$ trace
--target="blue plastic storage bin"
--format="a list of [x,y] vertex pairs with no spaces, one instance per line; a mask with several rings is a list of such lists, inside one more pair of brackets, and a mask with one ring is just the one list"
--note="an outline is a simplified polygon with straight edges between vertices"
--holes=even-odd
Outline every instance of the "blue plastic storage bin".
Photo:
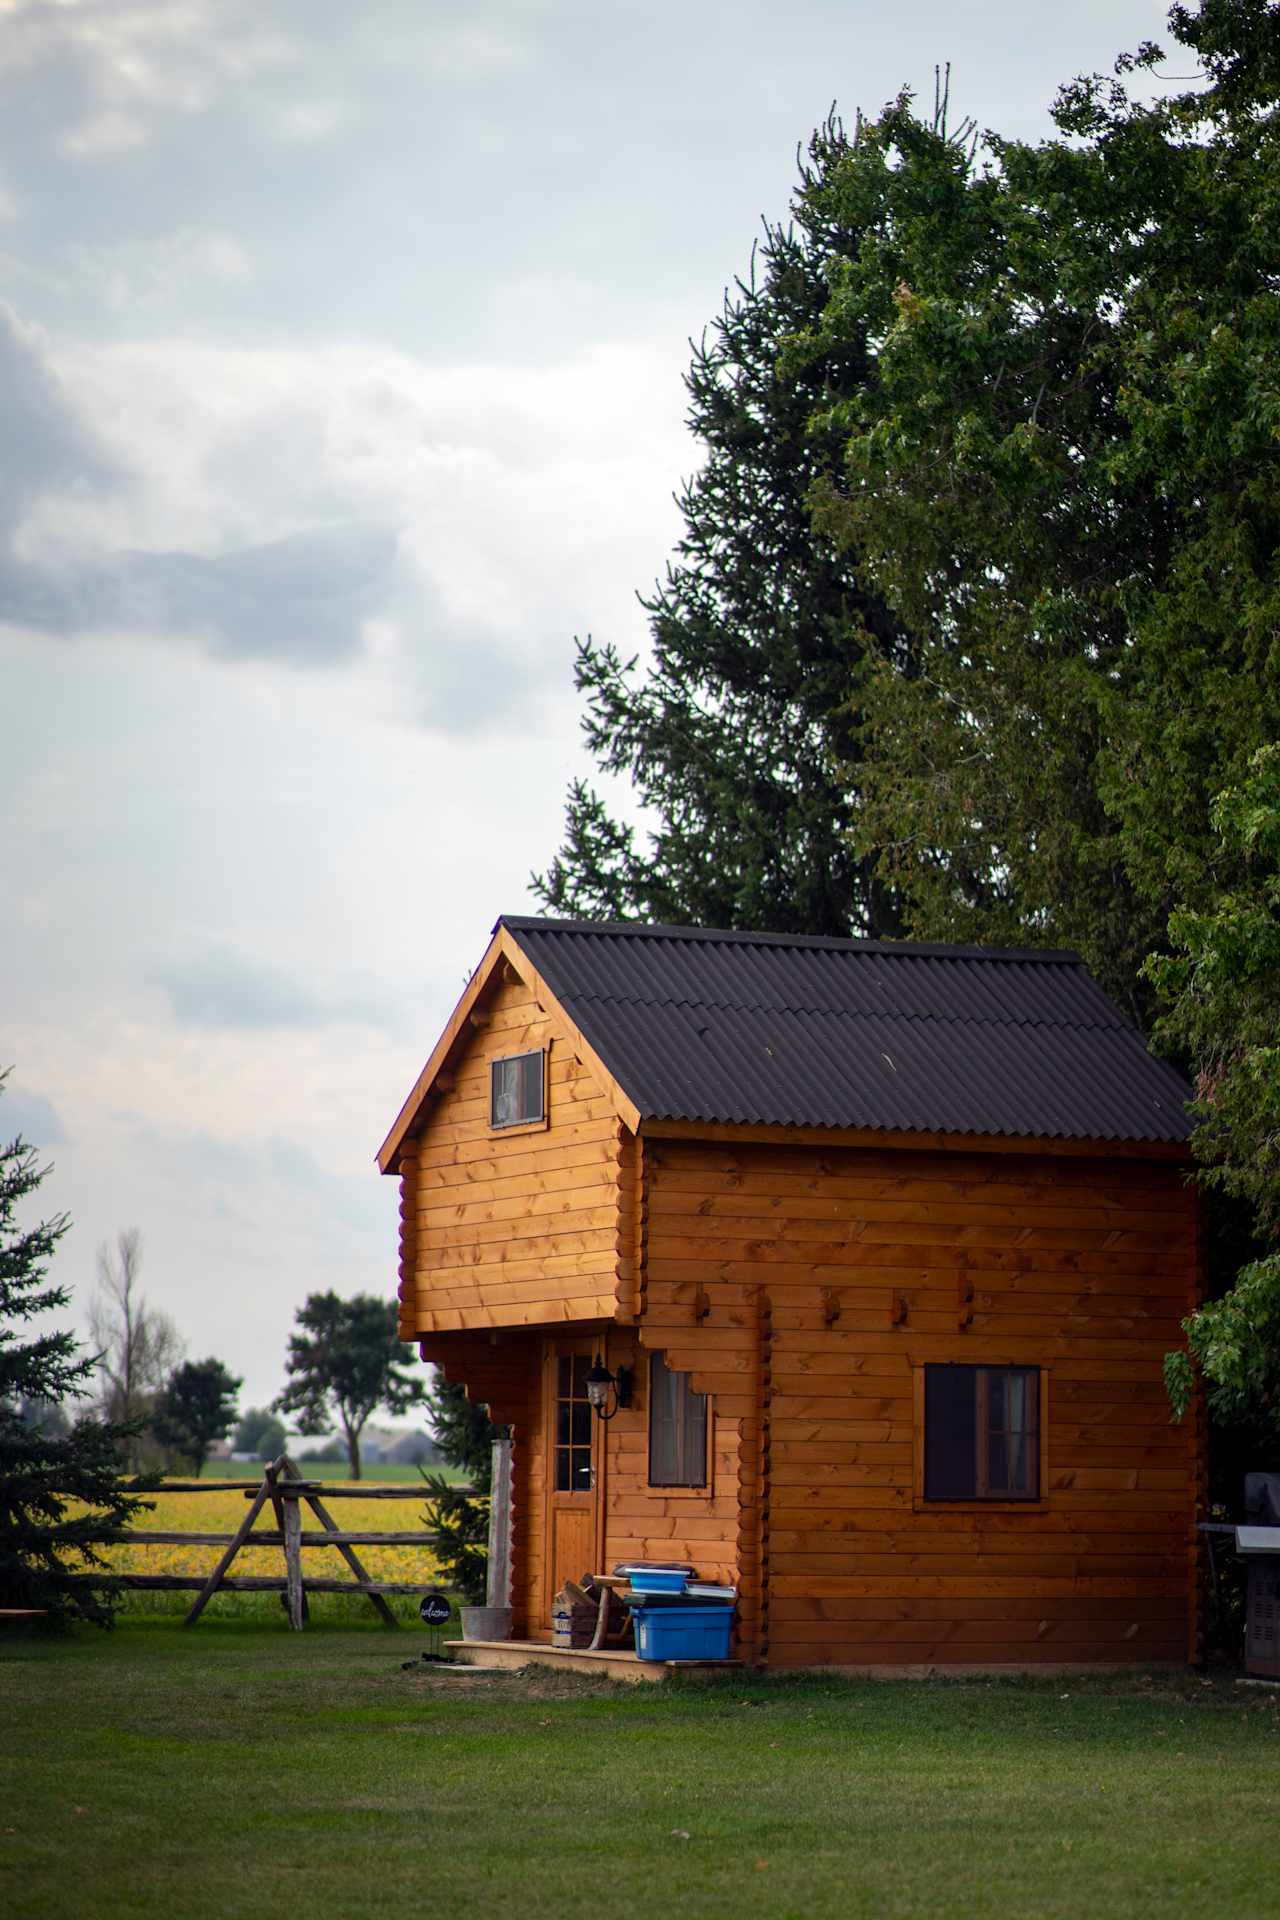
[[638,1607],[632,1608],[637,1656],[641,1659],[651,1661],[680,1660],[721,1660],[729,1657],[733,1607],[704,1607],[685,1609],[669,1607],[649,1609]]
[[637,1565],[621,1565],[619,1571],[629,1577],[633,1591],[656,1593],[683,1593],[688,1576],[685,1569],[677,1567],[666,1568]]

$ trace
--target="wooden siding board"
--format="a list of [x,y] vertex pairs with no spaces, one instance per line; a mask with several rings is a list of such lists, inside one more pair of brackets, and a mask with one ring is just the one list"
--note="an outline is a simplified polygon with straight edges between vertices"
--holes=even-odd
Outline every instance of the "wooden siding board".
[[[574,1322],[612,1316],[616,1308],[620,1254],[620,1126],[608,1093],[566,1043],[563,1029],[529,983],[517,978],[495,978],[488,990],[486,1023],[460,1036],[447,1090],[437,1089],[401,1153],[401,1166],[411,1166],[412,1265],[402,1300],[401,1323],[408,1336]],[[493,1058],[534,1047],[549,1049],[546,1128],[494,1133],[488,1119],[488,1069]]]
[[[757,1372],[753,1302],[770,1297],[769,1448],[760,1456],[757,1427],[739,1479],[743,1525],[739,1559],[752,1627],[768,1611],[767,1659],[778,1665],[915,1661],[1169,1659],[1186,1640],[1190,1596],[1184,1558],[1193,1436],[1170,1426],[1159,1366],[1186,1309],[1188,1220],[1196,1211],[1179,1167],[1126,1159],[916,1151],[676,1140],[645,1139],[648,1185],[645,1344],[669,1346],[702,1382],[722,1389]],[[1033,1508],[923,1509],[914,1491],[913,1380],[925,1361],[1043,1364],[1051,1369],[1045,1484]],[[747,1537],[767,1496],[769,1566],[758,1568]],[[971,1293],[969,1325],[958,1325],[959,1277]],[[897,1298],[907,1299],[905,1324],[889,1322]]]

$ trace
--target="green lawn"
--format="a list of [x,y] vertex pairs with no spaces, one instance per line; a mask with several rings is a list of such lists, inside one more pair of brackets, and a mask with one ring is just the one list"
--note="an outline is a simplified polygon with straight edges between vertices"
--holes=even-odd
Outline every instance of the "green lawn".
[[1277,1910],[1275,1818],[1280,1802],[1280,1713],[1276,1694],[1217,1681],[860,1683],[731,1679],[628,1689],[562,1675],[457,1677],[400,1667],[422,1646],[421,1633],[178,1625],[133,1619],[109,1633],[44,1640],[11,1631],[0,1637],[0,1911],[17,1920],[105,1920],[145,1914],[187,1920],[466,1916],[713,1916],[1000,1915],[1256,1915]]

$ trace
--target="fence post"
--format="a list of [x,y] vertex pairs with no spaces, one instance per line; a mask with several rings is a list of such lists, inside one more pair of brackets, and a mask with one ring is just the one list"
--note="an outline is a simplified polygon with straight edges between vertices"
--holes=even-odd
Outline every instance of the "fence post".
[[283,1512],[283,1541],[286,1566],[286,1589],[289,1624],[294,1631],[302,1631],[305,1622],[306,1608],[302,1576],[301,1553],[301,1522],[298,1496],[284,1496],[280,1502]]
[[510,1604],[512,1442],[508,1437],[493,1442],[492,1454],[486,1601],[489,1607],[506,1607]]

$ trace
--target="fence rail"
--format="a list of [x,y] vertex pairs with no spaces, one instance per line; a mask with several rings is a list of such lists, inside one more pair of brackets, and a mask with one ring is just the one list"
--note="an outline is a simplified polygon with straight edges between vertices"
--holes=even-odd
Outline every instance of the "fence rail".
[[[197,1596],[183,1623],[192,1626],[216,1591],[283,1593],[292,1629],[301,1630],[307,1620],[307,1593],[360,1593],[366,1597],[385,1626],[399,1625],[384,1596],[405,1596],[432,1591],[436,1582],[380,1581],[367,1574],[354,1550],[357,1546],[390,1544],[424,1547],[434,1544],[434,1535],[421,1531],[344,1530],[332,1519],[321,1499],[422,1499],[430,1494],[425,1487],[338,1485],[302,1478],[287,1454],[266,1465],[261,1482],[198,1481],[165,1486],[165,1493],[243,1492],[250,1505],[236,1533],[185,1533],[168,1530],[120,1529],[110,1536],[113,1541],[141,1544],[182,1544],[222,1546],[225,1550],[212,1574],[87,1574],[74,1576],[83,1583],[138,1589],[194,1592]],[[280,1546],[286,1563],[283,1576],[233,1576],[229,1571],[242,1548]],[[354,1576],[351,1581],[303,1576],[302,1550],[327,1548],[339,1551]],[[309,1506],[323,1530],[302,1530],[301,1504]],[[259,1515],[269,1504],[276,1526],[254,1527]]]

